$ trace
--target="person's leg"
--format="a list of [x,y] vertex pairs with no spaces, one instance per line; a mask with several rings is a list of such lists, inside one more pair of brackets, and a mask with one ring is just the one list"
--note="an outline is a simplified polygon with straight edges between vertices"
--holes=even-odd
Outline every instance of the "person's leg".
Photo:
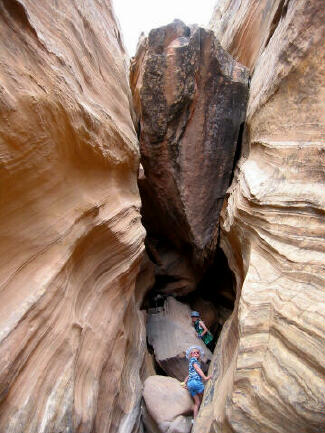
[[198,413],[198,412],[200,405],[200,398],[198,394],[197,394],[193,396],[194,403],[193,410],[194,419],[195,419]]

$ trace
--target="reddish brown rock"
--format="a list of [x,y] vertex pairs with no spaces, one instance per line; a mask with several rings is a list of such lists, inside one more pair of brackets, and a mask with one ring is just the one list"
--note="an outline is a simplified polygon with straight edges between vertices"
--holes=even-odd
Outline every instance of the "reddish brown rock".
[[218,323],[219,319],[219,315],[218,310],[214,304],[213,303],[198,297],[191,305],[194,310],[199,312],[201,318],[209,330],[215,329]]
[[147,242],[148,249],[155,264],[155,290],[161,294],[166,295],[179,296],[183,296],[195,290],[200,274],[194,270],[190,260],[187,256],[171,246],[170,243],[167,243],[162,240],[156,241],[151,237]]
[[[246,106],[248,71],[223,50],[211,31],[196,27],[188,27],[178,20],[167,26],[153,30],[140,46],[131,68],[131,82],[139,126],[142,164],[144,169],[146,186],[140,185],[144,207],[144,221],[150,235],[154,236],[157,232],[168,239],[172,246],[188,256],[191,263],[202,265],[213,256],[217,239],[219,212],[231,178],[239,128],[244,118]],[[146,212],[150,213],[150,218],[146,218]]]

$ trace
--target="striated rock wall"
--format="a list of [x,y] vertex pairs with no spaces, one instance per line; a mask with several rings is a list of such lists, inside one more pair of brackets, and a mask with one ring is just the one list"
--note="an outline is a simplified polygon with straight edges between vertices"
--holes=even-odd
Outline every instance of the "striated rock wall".
[[[212,362],[213,382],[208,386],[200,416],[194,429],[195,433],[203,432],[244,433],[301,433],[322,432],[325,420],[324,391],[324,107],[324,51],[322,45],[324,37],[324,9],[321,1],[234,1],[217,1],[213,25],[224,47],[253,70],[242,156],[222,212],[221,243],[237,281],[237,297],[235,311],[225,326]],[[252,38],[255,42],[252,47],[249,42]]]
[[0,237],[0,431],[8,433],[111,432],[131,432],[139,416],[140,383],[139,372],[144,355],[145,335],[144,320],[138,310],[142,292],[139,287],[135,296],[135,281],[143,248],[144,231],[140,222],[140,202],[136,179],[139,157],[137,140],[130,114],[130,101],[125,54],[110,2],[64,0],[35,2],[31,0],[0,0],[0,13]]
[[257,60],[262,54],[282,17],[285,15],[288,7],[288,0],[218,0],[216,2],[212,17],[209,24],[209,28],[213,29],[222,46],[243,64],[253,70]]

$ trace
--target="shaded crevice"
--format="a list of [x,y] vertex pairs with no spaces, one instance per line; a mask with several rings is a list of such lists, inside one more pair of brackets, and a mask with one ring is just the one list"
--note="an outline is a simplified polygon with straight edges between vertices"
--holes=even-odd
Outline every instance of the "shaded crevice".
[[235,277],[228,265],[227,259],[224,253],[220,247],[218,247],[212,264],[208,269],[198,284],[196,291],[192,292],[188,297],[189,301],[194,296],[198,295],[210,302],[216,307],[221,306],[230,310],[233,310],[236,295],[235,288]]
[[[144,298],[141,308],[151,315],[153,311],[159,312],[163,310],[167,297],[172,296],[178,301],[189,306],[190,310],[198,310],[213,335],[212,350],[214,350],[225,322],[232,313],[236,296],[234,275],[229,267],[227,259],[220,246],[217,247],[213,258],[208,267],[204,269],[196,266],[191,260],[190,248],[175,242],[171,242],[173,235],[166,237],[165,228],[159,224],[159,219],[155,219],[154,203],[146,191],[148,184],[144,190],[142,180],[139,185],[142,202],[142,222],[147,232],[147,237],[145,243],[147,254],[155,269],[155,282]],[[243,139],[245,127],[245,122],[241,122],[239,130],[229,185],[231,184],[237,164],[241,156]],[[170,287],[180,282],[182,278],[192,282],[192,290],[188,293],[178,295],[170,291]],[[152,355],[156,374],[164,376],[168,375],[161,365],[155,360],[154,350],[147,340],[148,352]],[[164,256],[173,255],[178,255],[179,262],[173,275],[172,263],[166,265]],[[182,271],[180,267],[185,264],[180,261],[189,262],[193,275],[181,275]],[[167,271],[164,275],[164,266]]]
[[[248,91],[249,70],[237,63],[216,42],[212,31],[195,27],[189,28],[179,20],[165,27],[152,30],[132,62],[131,79],[141,156],[138,183],[142,205],[142,222],[148,235],[145,240],[147,264],[152,283],[143,300],[141,308],[146,311],[147,323],[147,343],[151,374],[172,376],[182,382],[188,373],[188,361],[185,356],[186,350],[192,345],[199,345],[204,351],[202,358],[202,369],[206,372],[223,325],[233,311],[235,298],[235,280],[224,254],[219,245],[219,217],[224,198],[233,179],[236,166],[241,156]],[[191,320],[191,310],[198,311],[202,320],[214,336],[211,343],[209,334],[201,336],[205,332],[204,325]],[[145,281],[150,280],[144,263],[142,276]]]
[[148,338],[146,340],[148,353],[152,356],[154,364],[154,368],[157,375],[163,376],[167,376],[166,372],[164,371],[158,363],[155,358],[154,350],[153,346],[149,343]]
[[245,122],[242,122],[240,126],[238,135],[236,148],[234,158],[231,176],[229,185],[231,185],[234,177],[235,169],[240,158],[242,154],[244,131],[245,127]]
[[281,0],[278,7],[276,11],[273,19],[271,23],[270,28],[269,34],[266,41],[264,49],[267,47],[278,25],[280,21],[280,20],[284,18],[287,12],[288,6],[288,0]]
[[213,342],[213,350],[216,344],[223,326],[225,322],[231,314],[233,310],[236,296],[235,285],[235,276],[229,267],[227,259],[222,249],[218,247],[212,264],[207,270],[198,284],[196,290],[184,297],[177,297],[178,300],[189,305],[192,310],[198,310],[204,319],[204,315],[211,316],[211,311],[204,312],[204,304],[214,306],[216,316],[213,324],[208,326],[214,337]]
[[[169,276],[161,275],[156,276],[154,285],[145,297],[142,305],[142,309],[146,310],[148,314],[157,314],[163,311],[167,298],[171,296],[181,303],[186,305],[192,310],[199,311],[203,320],[213,335],[213,341],[211,349],[213,350],[217,342],[223,326],[225,322],[230,316],[233,310],[236,296],[235,283],[235,276],[229,267],[227,259],[222,249],[218,247],[215,254],[213,262],[203,275],[199,278],[193,291],[183,296],[179,296],[165,293],[162,289],[169,282],[177,281],[177,279]],[[166,375],[161,366],[155,360],[155,367],[157,374]],[[153,348],[147,341],[149,353],[154,354]]]

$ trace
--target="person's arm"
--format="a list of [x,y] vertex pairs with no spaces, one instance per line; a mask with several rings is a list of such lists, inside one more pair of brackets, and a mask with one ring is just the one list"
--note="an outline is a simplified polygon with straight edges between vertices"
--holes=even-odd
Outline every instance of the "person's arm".
[[187,390],[187,384],[189,376],[188,376],[183,380],[185,381],[181,383],[185,385],[182,386],[185,387]]
[[203,321],[200,321],[199,323],[201,327],[203,330],[203,331],[200,336],[201,337],[203,337],[208,331],[208,330],[205,325]]
[[194,368],[201,377],[203,379],[206,381],[210,379],[211,379],[211,374],[210,376],[206,376],[201,369],[197,363],[194,363],[193,366]]

